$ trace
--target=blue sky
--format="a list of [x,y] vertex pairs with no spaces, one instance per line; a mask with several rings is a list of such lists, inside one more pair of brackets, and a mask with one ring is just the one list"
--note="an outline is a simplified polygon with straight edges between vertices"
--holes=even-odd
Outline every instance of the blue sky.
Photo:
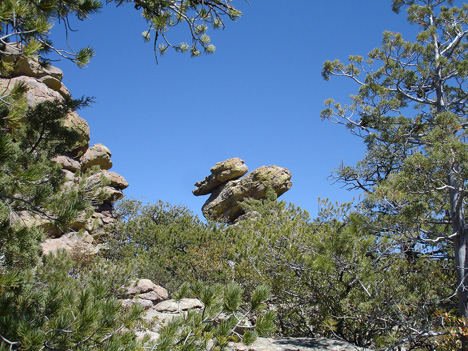
[[[280,198],[292,202],[315,215],[319,197],[341,202],[350,200],[359,194],[347,191],[327,179],[340,162],[353,164],[364,156],[364,148],[361,140],[353,136],[344,128],[321,120],[320,115],[324,100],[331,97],[343,102],[358,88],[350,82],[336,78],[327,83],[320,75],[324,60],[337,58],[344,60],[351,54],[364,55],[380,44],[383,30],[413,33],[417,29],[408,25],[405,14],[396,15],[391,10],[391,0],[278,1],[250,0],[251,6],[242,0],[234,0],[233,4],[243,11],[244,16],[235,23],[227,23],[226,29],[209,33],[217,49],[215,54],[194,59],[187,54],[168,53],[155,64],[152,44],[144,43],[140,33],[146,29],[145,23],[133,6],[106,6],[89,21],[72,24],[78,32],[70,33],[69,41],[74,48],[90,45],[96,49],[96,56],[87,68],[79,69],[66,62],[54,63],[64,71],[64,82],[74,96],[94,96],[96,101],[93,107],[80,111],[80,115],[88,121],[91,129],[91,144],[103,143],[111,150],[114,166],[112,170],[124,176],[131,185],[124,194],[145,202],[166,201],[173,204],[184,205],[201,217],[201,208],[207,197],[192,196],[193,184],[207,176],[214,163],[233,157],[243,158],[250,170],[266,165],[276,165],[288,168],[292,173],[293,188]],[[180,28],[171,33],[180,41],[189,41],[188,33]],[[58,24],[54,30],[54,42],[60,44],[64,35]]]

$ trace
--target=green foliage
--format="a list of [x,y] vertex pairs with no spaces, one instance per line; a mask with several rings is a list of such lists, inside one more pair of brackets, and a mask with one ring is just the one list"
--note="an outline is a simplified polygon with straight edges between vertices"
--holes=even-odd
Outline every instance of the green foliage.
[[143,206],[140,202],[133,200],[124,200],[116,205],[116,213],[120,218],[109,231],[106,241],[108,249],[105,255],[109,259],[117,261],[127,258],[134,260],[140,268],[141,276],[148,278],[164,286],[170,290],[175,290],[185,282],[194,282],[201,279],[207,283],[217,283],[226,281],[229,270],[227,259],[227,250],[229,243],[223,240],[222,227],[213,223],[205,224],[184,207],[170,205],[161,201],[156,204]]
[[34,266],[39,256],[38,242],[42,236],[42,229],[54,227],[65,229],[80,211],[86,210],[91,203],[85,197],[92,189],[83,188],[72,191],[60,191],[65,179],[60,166],[50,160],[55,156],[64,152],[78,137],[76,133],[64,127],[63,123],[67,115],[75,109],[88,104],[88,100],[74,100],[67,98],[60,101],[47,101],[32,107],[26,107],[22,96],[24,86],[15,86],[9,96],[4,97],[0,104],[1,115],[0,122],[0,145],[2,146],[0,154],[0,250],[2,257],[1,266],[20,266],[24,268]]
[[[372,230],[374,226],[373,220],[351,210],[351,205],[334,206],[323,200],[319,218],[311,221],[307,213],[296,207],[272,200],[246,200],[245,210],[257,213],[251,218],[226,229],[226,236],[234,241],[235,279],[250,292],[259,282],[271,287],[272,298],[269,302],[275,306],[282,335],[339,337],[361,346],[381,347],[391,345],[394,341],[410,337],[416,328],[423,330],[440,327],[441,321],[434,313],[447,307],[449,299],[443,299],[450,294],[454,285],[452,267],[443,261],[434,261],[428,256],[420,256],[411,261],[390,243],[375,236]],[[260,291],[251,294],[254,305]]]
[[[371,51],[366,61],[351,56],[347,65],[338,60],[325,62],[322,73],[325,79],[335,76],[345,76],[358,84],[357,94],[351,96],[351,103],[345,106],[328,99],[321,117],[346,125],[352,133],[362,137],[367,146],[367,155],[354,167],[341,165],[335,173],[335,178],[350,189],[359,189],[365,192],[362,210],[366,217],[372,218],[370,230],[379,243],[385,243],[392,252],[398,253],[417,265],[422,258],[430,261],[431,265],[442,266],[451,261],[453,278],[451,296],[458,294],[458,310],[461,317],[468,318],[467,263],[466,191],[468,163],[466,137],[468,95],[464,87],[468,80],[467,61],[468,7],[464,4],[457,8],[453,1],[393,0],[393,11],[397,12],[406,7],[409,22],[417,25],[420,30],[414,42],[404,40],[401,33],[384,32],[382,46]],[[413,340],[429,331],[437,335],[433,329],[415,328],[414,335],[407,340]],[[424,284],[424,278],[415,278],[423,286],[434,284],[433,280]]]
[[45,349],[86,350],[92,348],[98,350],[138,350],[139,346],[129,329],[141,313],[141,308],[135,307],[129,310],[122,309],[118,300],[113,296],[112,291],[116,291],[120,285],[127,281],[123,278],[127,274],[95,258],[86,265],[80,265],[63,252],[56,256],[50,255],[43,258],[43,263],[34,270],[11,270],[0,275],[0,350],[36,350]]

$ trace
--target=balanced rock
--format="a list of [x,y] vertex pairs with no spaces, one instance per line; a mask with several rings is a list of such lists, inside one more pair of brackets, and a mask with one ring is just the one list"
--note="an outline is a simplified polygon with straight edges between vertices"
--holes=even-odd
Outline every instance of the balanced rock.
[[240,204],[245,198],[261,199],[266,197],[267,189],[272,188],[278,197],[290,189],[292,185],[291,178],[291,173],[285,168],[274,166],[263,166],[253,171],[242,178],[238,179],[247,172],[247,167],[241,159],[237,158],[233,158],[226,161],[217,163],[211,170],[211,175],[207,177],[202,181],[195,184],[197,187],[193,192],[195,196],[211,193],[211,195],[202,208],[203,215],[208,219],[224,222],[232,223],[239,217],[245,213]]
[[211,168],[211,175],[206,177],[203,181],[195,183],[196,189],[192,191],[195,196],[206,195],[212,192],[214,189],[228,181],[240,178],[248,172],[248,168],[245,164],[244,161],[239,158],[232,158],[222,162],[218,162],[215,166]]
[[285,168],[274,166],[263,166],[253,171],[243,178],[228,182],[215,190],[202,208],[202,212],[206,218],[228,222],[232,222],[244,213],[243,209],[241,208],[240,204],[245,198],[261,199],[266,197],[267,188],[272,188],[278,197],[290,189],[292,185],[291,178],[291,173]]

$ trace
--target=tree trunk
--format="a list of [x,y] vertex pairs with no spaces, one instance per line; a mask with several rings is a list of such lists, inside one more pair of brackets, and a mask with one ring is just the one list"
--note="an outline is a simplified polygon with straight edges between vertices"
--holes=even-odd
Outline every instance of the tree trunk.
[[[454,254],[455,266],[457,273],[457,283],[458,309],[460,317],[468,319],[468,264],[468,232],[465,221],[463,201],[464,193],[459,188],[457,182],[453,179],[455,175],[449,175],[449,184],[454,188],[450,190],[450,210],[453,234],[457,234],[454,237]],[[462,337],[462,350],[466,350],[468,345],[466,337]]]

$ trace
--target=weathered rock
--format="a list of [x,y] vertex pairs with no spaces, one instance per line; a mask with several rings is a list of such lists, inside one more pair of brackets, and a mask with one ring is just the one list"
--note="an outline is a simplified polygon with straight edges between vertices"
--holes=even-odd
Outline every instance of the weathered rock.
[[163,301],[154,306],[153,309],[159,312],[163,312],[176,313],[180,311],[184,311],[195,308],[202,308],[203,304],[198,299],[188,298],[183,298],[178,302],[172,299],[170,300]]
[[111,154],[110,150],[105,146],[101,144],[95,144],[85,152],[85,153],[81,158],[82,170],[85,170],[95,165],[99,165],[100,169],[107,170],[112,167]]
[[105,178],[110,182],[109,185],[117,189],[122,190],[128,187],[128,183],[124,177],[114,172],[105,170],[99,173],[105,177],[103,178]]
[[141,279],[135,282],[134,282],[128,287],[126,289],[125,295],[128,296],[150,292],[155,292],[159,296],[161,300],[165,300],[168,298],[168,294],[167,290],[162,287],[155,284],[149,279]]
[[2,57],[5,61],[10,63],[14,63],[14,67],[13,71],[9,75],[10,77],[25,76],[36,77],[51,76],[61,81],[63,77],[62,71],[58,68],[51,66],[45,67],[39,63],[38,58],[27,58],[20,55],[20,50],[18,49],[21,44],[15,43],[10,43],[6,45],[6,54]]
[[61,165],[63,169],[68,170],[72,172],[77,172],[81,167],[80,163],[72,158],[64,155],[60,155],[55,157],[51,160]]
[[153,303],[157,303],[165,300],[168,298],[167,291],[161,287],[157,286],[157,288],[151,291],[145,293],[139,294],[139,298],[152,301]]
[[280,338],[276,339],[268,338],[258,338],[253,344],[246,346],[240,343],[231,343],[228,349],[231,351],[364,351],[369,349],[358,347],[343,341],[323,338]]
[[75,112],[70,112],[67,116],[63,124],[65,128],[66,128],[78,134],[78,139],[75,144],[69,146],[68,150],[74,157],[78,157],[82,156],[89,147],[90,133],[89,127],[88,123]]
[[103,190],[105,195],[105,200],[111,201],[111,203],[113,203],[123,197],[123,194],[121,190],[115,188],[110,186],[107,186],[103,188]]
[[215,166],[211,168],[211,175],[207,177],[202,181],[195,183],[196,189],[192,191],[195,196],[206,195],[212,192],[216,188],[222,184],[232,180],[240,178],[248,172],[248,168],[240,158],[232,158],[222,162],[218,162]]
[[121,300],[121,303],[123,307],[130,307],[135,304],[137,304],[141,305],[144,309],[148,309],[152,307],[153,306],[153,302],[149,300],[138,298],[134,298],[136,299],[127,299]]
[[278,197],[291,188],[292,184],[291,180],[291,174],[288,169],[275,166],[263,166],[253,171],[243,178],[230,181],[214,190],[202,208],[202,212],[206,218],[226,222],[232,222],[244,213],[239,203],[248,198],[260,199],[265,197],[267,189],[272,188],[276,193]]
[[0,88],[8,93],[13,88],[15,84],[20,83],[24,84],[27,88],[26,98],[29,106],[34,106],[40,102],[57,100],[62,100],[63,98],[61,94],[51,89],[45,84],[41,82],[34,78],[26,76],[22,76],[9,79],[0,79]]
[[41,78],[40,77],[39,81],[45,84],[51,89],[60,93],[61,87],[62,89],[62,84],[60,80],[54,77],[50,76],[45,76]]
[[83,248],[87,250],[91,253],[97,253],[96,249],[91,243],[93,240],[89,233],[85,232],[81,234],[75,233],[71,233],[65,234],[58,238],[46,239],[41,245],[44,255],[50,253],[54,253],[60,249],[64,249],[70,251],[78,247]]

